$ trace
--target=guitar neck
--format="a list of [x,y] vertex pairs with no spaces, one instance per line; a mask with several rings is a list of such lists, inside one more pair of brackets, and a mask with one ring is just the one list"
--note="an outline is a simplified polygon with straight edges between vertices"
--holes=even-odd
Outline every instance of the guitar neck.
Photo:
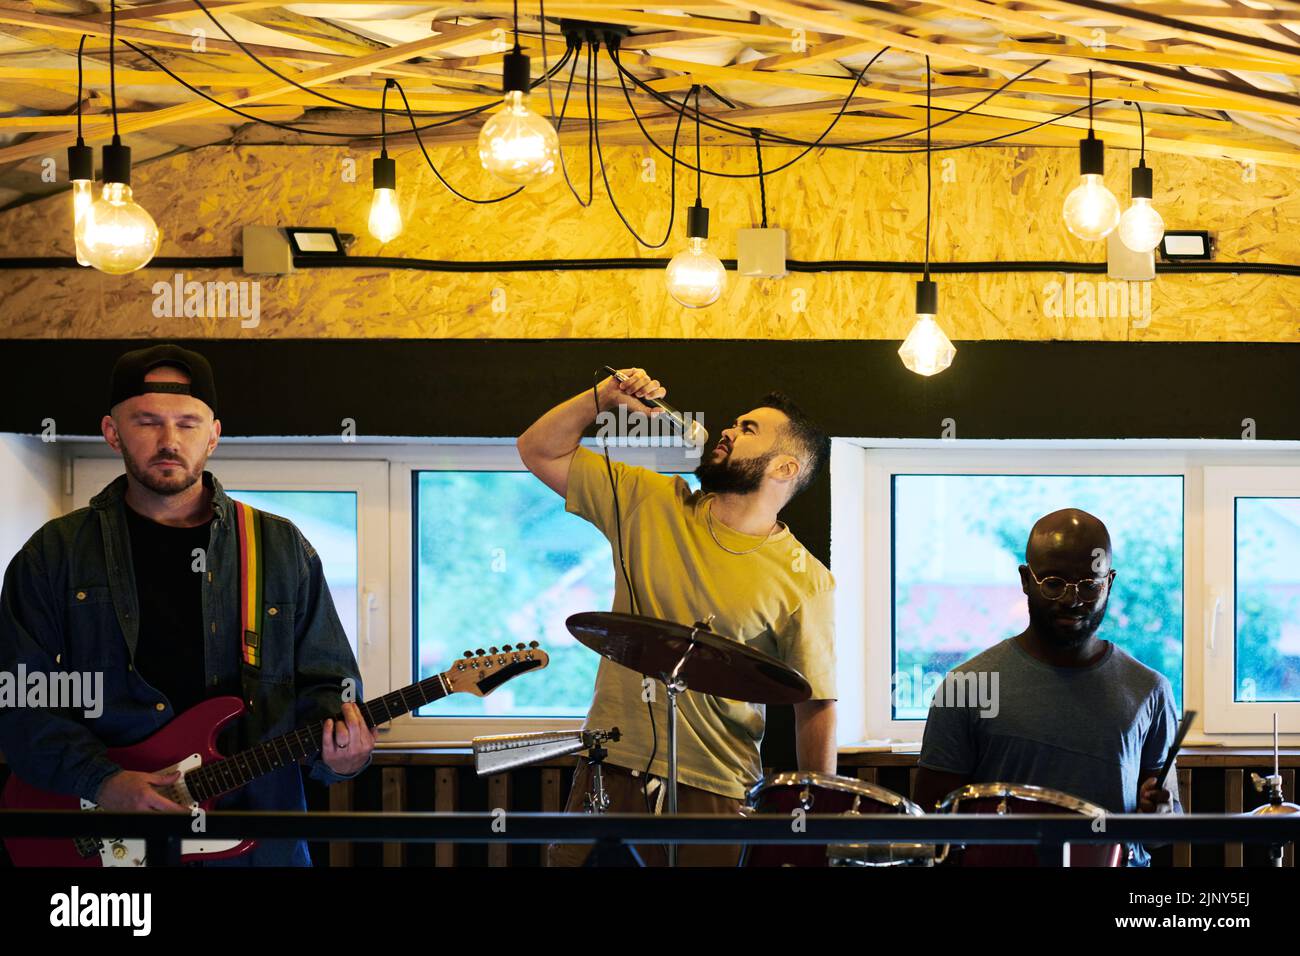
[[[289,733],[276,737],[222,760],[206,764],[186,774],[185,783],[194,799],[201,803],[237,789],[284,766],[319,753],[324,724],[322,719]],[[372,728],[447,696],[449,690],[442,674],[436,675],[374,700],[358,705],[364,720]]]

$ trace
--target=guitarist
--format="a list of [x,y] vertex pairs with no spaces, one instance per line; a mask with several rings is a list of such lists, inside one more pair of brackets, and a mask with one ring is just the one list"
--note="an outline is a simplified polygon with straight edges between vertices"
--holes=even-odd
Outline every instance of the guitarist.
[[[221,437],[213,372],[203,355],[174,345],[159,345],[122,354],[112,371],[110,411],[100,422],[104,439],[122,458],[126,470],[83,508],[43,525],[9,564],[0,596],[0,668],[15,674],[20,663],[29,672],[91,671],[103,673],[103,712],[91,720],[79,710],[18,707],[0,710],[0,747],[16,775],[35,787],[88,799],[111,811],[189,811],[159,792],[179,776],[123,770],[109,759],[105,750],[144,740],[194,704],[214,695],[240,695],[248,709],[222,747],[228,753],[341,712],[343,719],[325,720],[320,753],[311,762],[310,775],[327,784],[355,776],[368,765],[375,738],[354,703],[341,703],[346,680],[353,700],[362,700],[358,668],[332,602],[318,554],[290,521],[267,514],[260,515],[261,592],[242,610],[241,540],[236,527],[241,510],[204,466]],[[219,809],[307,810],[300,769],[290,764],[221,799]],[[265,840],[231,863],[249,865],[311,865],[305,841]],[[256,626],[245,627],[247,616],[261,614]]]

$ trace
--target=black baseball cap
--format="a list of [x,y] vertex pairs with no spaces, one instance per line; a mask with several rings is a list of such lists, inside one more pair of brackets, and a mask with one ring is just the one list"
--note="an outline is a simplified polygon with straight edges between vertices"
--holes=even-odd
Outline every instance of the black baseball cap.
[[[216,418],[217,404],[214,376],[208,360],[197,352],[172,344],[163,344],[147,348],[130,351],[117,358],[112,374],[110,408],[127,399],[147,393],[189,394],[208,405]],[[171,366],[184,371],[190,379],[189,383],[145,381],[146,373],[161,366]]]

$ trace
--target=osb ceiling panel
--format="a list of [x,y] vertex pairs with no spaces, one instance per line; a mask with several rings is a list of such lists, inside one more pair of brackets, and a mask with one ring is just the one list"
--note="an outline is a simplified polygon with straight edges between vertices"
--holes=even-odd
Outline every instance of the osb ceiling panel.
[[[1096,129],[1112,145],[1136,147],[1141,139],[1135,103],[1144,109],[1147,150],[1300,167],[1300,0],[1200,0],[1196,2],[1070,0],[871,2],[828,0],[679,0],[669,7],[602,0],[518,4],[518,41],[532,57],[533,77],[555,73],[534,95],[535,109],[559,108],[570,91],[562,138],[574,149],[587,142],[587,81],[604,142],[670,141],[680,101],[698,84],[708,145],[753,147],[747,129],[839,150],[913,149],[923,140],[928,56],[937,147],[983,144],[1070,147],[1087,127],[1091,78]],[[0,0],[0,206],[16,205],[61,187],[41,174],[76,138],[78,101],[87,142],[100,145],[110,134],[110,31],[116,34],[114,65],[119,127],[137,162],[214,142],[373,147],[384,80],[396,77],[418,113],[426,145],[469,146],[499,100],[501,60],[514,41],[511,0],[476,0],[450,5],[364,0],[296,4],[262,0],[170,0],[120,5],[111,31],[109,3],[86,0]],[[616,61],[604,47],[565,55],[564,20],[598,23],[624,34]],[[390,96],[388,127],[394,145],[415,145],[399,96]],[[84,42],[79,81],[77,49]]]

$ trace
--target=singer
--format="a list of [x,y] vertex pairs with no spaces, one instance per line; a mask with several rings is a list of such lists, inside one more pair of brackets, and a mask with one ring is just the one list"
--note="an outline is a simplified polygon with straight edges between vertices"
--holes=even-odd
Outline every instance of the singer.
[[[775,392],[736,419],[694,471],[702,488],[694,493],[683,479],[612,461],[580,446],[581,435],[599,415],[622,406],[645,415],[660,414],[666,389],[641,368],[623,369],[547,412],[517,440],[524,466],[566,500],[566,509],[594,524],[612,543],[616,584],[613,610],[688,624],[713,617],[709,629],[787,662],[807,677],[813,698],[794,707],[799,769],[835,774],[835,704],[832,575],[799,542],[777,515],[812,480],[829,457],[829,439],[793,402]],[[759,747],[765,728],[765,707],[687,691],[679,700],[679,811],[683,813],[739,813],[745,793],[761,776]],[[602,659],[586,727],[621,727],[623,739],[609,745],[605,783],[614,813],[663,809],[666,773],[666,703],[661,685]],[[739,846],[682,846],[680,865],[736,865]],[[550,846],[550,865],[581,865],[590,850],[585,846]],[[588,784],[580,765],[565,810],[578,812]],[[637,847],[647,865],[665,863],[662,847]]]

